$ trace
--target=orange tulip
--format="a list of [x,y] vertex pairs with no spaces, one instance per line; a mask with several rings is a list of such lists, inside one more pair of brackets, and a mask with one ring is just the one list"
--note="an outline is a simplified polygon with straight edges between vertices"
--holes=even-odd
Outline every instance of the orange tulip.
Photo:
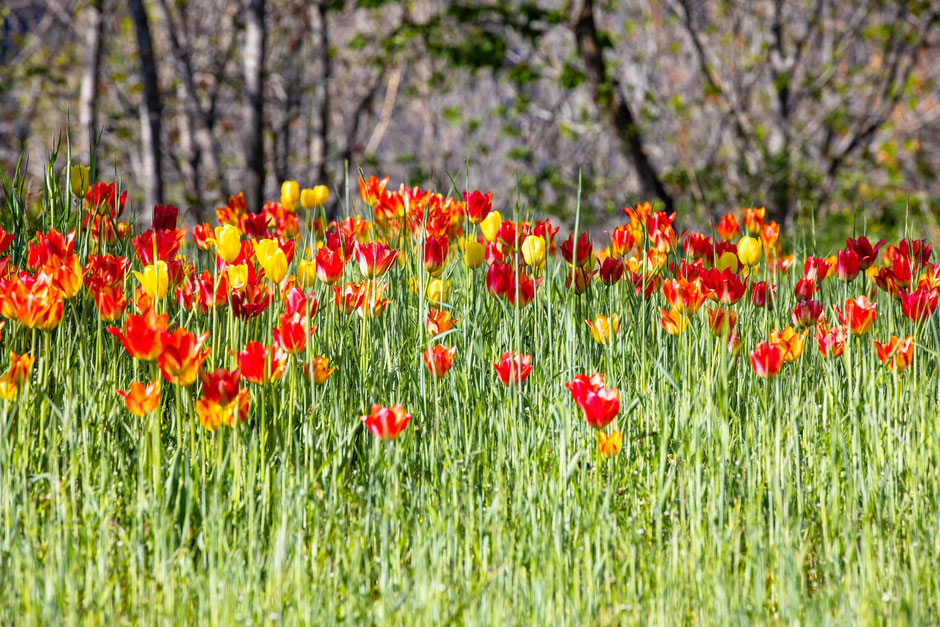
[[854,299],[846,299],[845,304],[844,312],[838,308],[834,308],[841,323],[848,326],[853,335],[861,335],[867,332],[871,327],[876,317],[876,304],[870,302],[866,296],[862,295]]
[[173,333],[163,332],[161,338],[162,349],[157,359],[161,371],[164,377],[168,382],[185,387],[192,385],[195,381],[200,368],[211,349],[201,350],[209,334],[207,331],[198,337],[182,328],[177,328]]
[[591,335],[596,342],[603,345],[611,343],[611,337],[619,332],[620,322],[618,314],[613,314],[609,317],[598,315],[593,321],[585,320],[591,331]]
[[328,380],[336,367],[330,368],[329,360],[327,357],[319,356],[314,356],[312,359],[312,373],[314,382],[318,385],[322,385]]
[[119,339],[131,357],[143,361],[149,361],[154,359],[162,352],[162,336],[168,327],[168,314],[157,314],[153,308],[148,308],[140,315],[128,314],[125,324],[125,334],[119,328],[109,327],[108,332]]
[[810,330],[805,330],[801,333],[797,333],[792,327],[787,327],[782,331],[772,330],[771,333],[770,343],[778,347],[780,351],[783,362],[788,363],[795,361],[801,356],[804,350],[805,339]]
[[451,311],[447,310],[438,310],[434,308],[430,308],[426,321],[426,326],[428,333],[432,336],[436,336],[452,329],[454,324],[460,319],[452,319]]
[[19,396],[29,378],[35,359],[36,358],[29,355],[19,355],[11,352],[10,365],[7,371],[0,376],[0,397],[8,401],[12,401]]
[[883,344],[873,340],[873,343],[878,359],[889,369],[895,370],[900,373],[904,372],[913,361],[914,353],[913,336],[909,335],[902,340],[896,336],[892,336],[887,343]]
[[207,430],[212,431],[223,425],[232,427],[237,419],[239,423],[244,421],[249,411],[249,393],[247,389],[241,389],[240,384],[242,375],[239,370],[230,371],[223,369],[217,369],[211,373],[201,373],[203,384],[203,396],[196,404],[196,411],[201,423]]
[[242,375],[249,381],[261,385],[280,380],[285,375],[288,353],[276,342],[266,349],[260,342],[252,341],[247,344],[245,349],[236,355]]
[[131,384],[130,388],[127,392],[115,389],[115,392],[123,398],[128,411],[139,417],[144,417],[151,413],[158,407],[160,399],[160,381],[156,380],[146,385],[136,381]]
[[684,279],[675,279],[673,280],[666,280],[663,284],[663,291],[666,298],[673,308],[684,314],[693,314],[698,311],[706,298],[701,279],[688,280]]
[[393,440],[400,436],[412,418],[412,414],[406,414],[403,407],[398,403],[387,409],[379,404],[372,404],[370,415],[364,415],[359,418],[377,438],[384,441]]
[[424,362],[429,372],[437,379],[442,377],[451,369],[456,352],[456,346],[446,347],[442,345],[436,345],[426,350],[423,354]]
[[737,313],[728,309],[718,308],[713,309],[707,308],[709,328],[712,334],[717,337],[723,337],[729,335],[735,327],[737,320]]
[[779,347],[775,345],[762,342],[750,354],[750,359],[752,367],[758,377],[765,378],[772,378],[778,374],[782,367],[783,363],[783,358]]
[[682,314],[676,309],[667,310],[660,307],[661,315],[660,323],[662,327],[668,334],[676,336],[682,333],[688,323],[688,318]]
[[598,433],[598,441],[601,454],[606,458],[615,457],[621,450],[623,439],[622,433],[618,429],[609,434],[609,435],[602,431]]

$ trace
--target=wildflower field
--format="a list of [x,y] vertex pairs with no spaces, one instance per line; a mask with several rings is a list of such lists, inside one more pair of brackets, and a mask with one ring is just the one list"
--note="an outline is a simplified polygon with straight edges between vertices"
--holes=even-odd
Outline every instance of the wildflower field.
[[[887,234],[860,218],[838,248],[817,246],[814,231],[784,239],[763,208],[736,210],[697,233],[649,203],[626,207],[610,233],[588,233],[577,218],[563,229],[535,210],[455,182],[451,190],[424,190],[366,176],[341,190],[286,181],[280,198],[257,209],[236,195],[217,211],[218,224],[191,225],[174,206],[130,207],[121,186],[82,165],[53,162],[31,200],[18,172],[4,178],[0,272],[3,372],[0,389],[0,622],[17,624],[110,623],[412,623],[558,624],[927,623],[940,613],[938,298],[940,276],[924,226]],[[342,218],[327,222],[323,205],[338,194]]]

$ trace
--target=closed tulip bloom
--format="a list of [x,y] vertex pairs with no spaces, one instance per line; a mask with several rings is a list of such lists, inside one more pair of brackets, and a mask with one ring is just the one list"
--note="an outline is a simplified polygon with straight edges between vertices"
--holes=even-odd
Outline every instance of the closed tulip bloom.
[[289,263],[287,256],[277,240],[268,238],[255,242],[255,256],[258,262],[263,269],[267,278],[278,285],[286,276]]
[[796,332],[792,327],[787,327],[781,331],[772,330],[770,342],[780,349],[781,357],[784,363],[789,363],[797,360],[803,353],[805,345],[805,339],[810,330],[806,329],[801,333]]
[[427,297],[430,302],[442,304],[447,302],[449,294],[450,281],[435,278],[430,281],[427,286]]
[[506,294],[507,299],[510,305],[520,308],[525,307],[534,300],[537,287],[541,284],[542,278],[535,280],[525,274],[520,273],[515,275],[510,275],[511,282]]
[[794,325],[799,328],[804,328],[816,325],[823,314],[823,307],[821,302],[813,300],[806,300],[800,302],[791,309],[791,318]]
[[453,329],[453,324],[459,321],[459,319],[452,319],[452,313],[448,310],[439,310],[434,308],[430,308],[426,321],[426,326],[428,333],[432,336],[436,336]]
[[838,251],[835,269],[836,276],[841,280],[847,282],[853,281],[857,277],[861,270],[861,265],[857,253],[850,249]]
[[849,327],[850,332],[854,335],[860,335],[866,333],[871,327],[876,317],[876,304],[870,302],[866,296],[862,295],[854,299],[846,299],[845,304],[844,311],[836,307],[834,308],[841,323]]
[[375,278],[383,275],[388,271],[395,261],[400,251],[392,251],[387,244],[374,242],[366,245],[357,244],[355,250],[355,256],[361,272],[365,278]]
[[599,270],[599,275],[603,284],[610,286],[616,284],[624,275],[625,267],[621,260],[608,257],[602,263]]
[[70,190],[73,195],[78,198],[84,197],[90,186],[90,167],[80,164],[72,164],[70,170]]
[[234,226],[226,224],[215,228],[214,237],[207,240],[215,246],[218,257],[227,263],[232,263],[241,254],[241,232]]
[[126,299],[123,290],[119,287],[103,286],[98,291],[93,294],[96,307],[103,322],[112,322],[121,317],[124,313],[126,305]]
[[292,210],[299,200],[300,198],[300,188],[297,182],[298,181],[289,180],[282,182],[281,193],[281,204],[284,209]]
[[311,189],[307,188],[302,190],[300,196],[300,202],[304,209],[309,210],[319,206],[325,205],[328,200],[329,191],[326,185],[318,185]]
[[842,355],[848,338],[848,329],[843,326],[827,327],[824,325],[819,325],[815,334],[815,338],[822,356],[828,358],[835,358]]
[[403,407],[398,403],[387,409],[379,404],[373,404],[369,415],[364,415],[359,418],[374,436],[384,441],[394,440],[401,435],[412,418],[412,414],[406,414]]
[[485,220],[491,211],[492,207],[492,193],[488,193],[484,194],[479,191],[475,190],[469,193],[465,191],[464,196],[467,213],[472,224],[479,224]]
[[531,373],[531,364],[532,356],[529,354],[522,355],[517,351],[503,352],[498,362],[493,362],[493,366],[501,382],[505,387],[511,384],[520,385],[528,378]]
[[304,260],[300,260],[298,264],[296,275],[299,283],[302,287],[307,288],[313,287],[317,280],[317,266],[315,261]]
[[304,350],[306,346],[308,337],[315,328],[308,331],[308,317],[300,313],[282,313],[279,319],[280,327],[273,329],[273,333],[276,343],[280,345],[284,350],[291,354],[297,353]]
[[615,418],[619,411],[620,407],[619,391],[614,388],[605,388],[605,378],[603,374],[595,373],[589,377],[583,374],[576,376],[574,380],[565,384],[576,404],[580,407],[589,426],[596,429],[603,429]]
[[490,211],[485,218],[480,223],[481,230],[485,239],[489,242],[493,242],[495,241],[503,221],[499,211]]
[[142,272],[134,271],[134,274],[141,286],[148,296],[155,300],[160,300],[164,298],[169,288],[169,279],[167,263],[161,260],[157,260],[154,264],[144,267]]
[[443,272],[446,262],[448,251],[448,240],[446,236],[438,238],[432,237],[426,237],[423,249],[425,270],[431,275],[437,277]]
[[203,351],[202,347],[210,334],[206,332],[198,337],[182,328],[178,328],[173,333],[163,332],[161,336],[162,349],[157,358],[158,365],[164,377],[168,382],[184,387],[192,385],[195,381],[202,364],[210,352],[209,348]]
[[778,346],[765,342],[761,342],[750,354],[750,359],[753,370],[758,377],[765,378],[774,378],[780,371],[783,364],[783,357]]
[[741,263],[736,251],[725,251],[720,253],[716,265],[716,269],[720,272],[729,271],[736,274],[740,269]]
[[229,286],[234,290],[241,290],[247,285],[249,277],[249,267],[247,263],[242,263],[240,264],[230,265],[226,270],[227,277]]
[[902,293],[900,296],[902,312],[907,319],[915,323],[920,323],[924,322],[935,313],[938,307],[938,288],[927,289],[921,288],[909,293]]
[[530,266],[539,266],[543,264],[546,258],[547,250],[544,238],[537,235],[529,235],[523,240],[522,247],[522,254],[525,263]]
[[119,339],[130,356],[141,361],[150,361],[156,358],[162,351],[162,337],[168,326],[168,314],[157,314],[153,308],[149,308],[141,315],[129,314],[125,322],[125,332],[113,327],[107,329],[110,334]]
[[446,347],[442,345],[435,345],[434,347],[426,349],[423,354],[423,358],[425,365],[430,373],[437,379],[443,377],[450,369],[456,353],[456,346]]
[[660,308],[661,314],[660,325],[669,334],[675,336],[681,334],[688,324],[688,318],[675,308],[668,310],[664,308]]
[[140,417],[144,417],[156,410],[160,401],[160,381],[156,380],[146,385],[136,381],[132,383],[128,391],[115,390],[116,393],[124,399],[125,405],[129,412],[134,415]]
[[570,264],[582,267],[592,263],[593,244],[588,233],[582,231],[576,245],[574,241],[574,232],[569,237],[560,247],[563,258]]
[[744,216],[744,225],[748,232],[754,234],[758,233],[764,225],[764,222],[766,210],[763,206],[759,208],[746,208],[743,210]]
[[479,242],[471,240],[465,241],[464,250],[464,262],[467,267],[471,269],[479,268],[483,263],[485,259],[485,246]]
[[313,356],[311,364],[312,366],[311,370],[313,379],[315,384],[320,385],[324,384],[330,377],[335,369],[335,367],[330,368],[329,358],[321,356]]
[[213,431],[222,426],[234,426],[236,421],[243,422],[248,414],[250,399],[248,390],[241,388],[241,373],[238,369],[231,371],[219,368],[210,373],[201,373],[203,384],[203,396],[196,403],[196,412],[201,424],[208,430]]
[[692,314],[696,313],[703,303],[706,298],[701,279],[696,279],[692,281],[683,279],[666,280],[663,285],[663,292],[667,300],[673,308],[684,314]]
[[761,259],[763,251],[763,247],[757,239],[747,236],[740,239],[737,245],[738,256],[742,264],[747,267],[752,267],[758,264]]
[[769,310],[773,309],[774,302],[776,298],[777,285],[770,285],[763,281],[756,281],[752,283],[752,289],[751,294],[752,302],[756,307],[765,308]]
[[896,336],[892,336],[887,343],[883,344],[873,340],[873,343],[878,359],[889,369],[902,373],[909,367],[913,360],[914,350],[913,337],[909,335],[902,340]]
[[342,253],[336,250],[332,250],[325,247],[317,249],[316,258],[316,275],[319,280],[329,285],[333,285],[342,278],[344,269],[344,262]]
[[610,343],[612,335],[616,335],[619,332],[620,322],[618,314],[613,314],[609,317],[598,315],[593,321],[585,320],[590,329],[593,339],[600,344],[605,345]]
[[717,337],[724,337],[729,335],[736,325],[737,319],[737,313],[727,309],[717,308],[713,309],[707,308],[709,329],[712,334]]
[[11,353],[10,360],[10,365],[7,371],[0,375],[0,397],[8,401],[13,401],[21,394],[29,378],[36,358],[27,354],[19,355],[15,353]]
[[615,430],[609,435],[602,431],[598,433],[598,443],[601,454],[606,458],[611,458],[617,456],[622,448],[623,438],[621,431]]
[[856,239],[846,238],[846,247],[857,255],[861,270],[866,270],[874,264],[877,259],[879,250],[885,244],[885,240],[880,240],[873,246],[866,236],[862,236]]

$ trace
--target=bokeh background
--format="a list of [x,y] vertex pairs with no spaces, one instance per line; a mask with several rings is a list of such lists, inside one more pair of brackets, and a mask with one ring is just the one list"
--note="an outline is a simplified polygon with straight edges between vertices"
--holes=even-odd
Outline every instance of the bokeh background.
[[244,190],[250,206],[277,197],[281,180],[291,178],[305,186],[326,182],[339,200],[347,166],[353,182],[359,171],[444,191],[465,185],[494,192],[496,208],[522,207],[571,219],[580,178],[586,219],[600,225],[623,206],[654,198],[679,211],[685,224],[701,224],[730,209],[764,205],[788,232],[812,224],[844,234],[846,223],[888,230],[915,218],[932,227],[940,196],[940,91],[940,5],[936,1],[808,0],[444,1],[136,0],[5,0],[0,13],[0,168],[8,178],[24,150],[36,194],[51,149],[68,124],[76,158],[85,162],[96,140],[99,179],[119,179],[139,211],[161,201],[182,207],[191,221],[208,219],[229,194]]

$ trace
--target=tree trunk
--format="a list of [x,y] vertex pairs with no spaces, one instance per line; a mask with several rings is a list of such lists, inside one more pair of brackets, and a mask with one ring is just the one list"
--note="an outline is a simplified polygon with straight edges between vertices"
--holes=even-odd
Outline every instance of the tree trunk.
[[80,123],[82,130],[82,150],[88,150],[89,156],[95,143],[97,131],[98,88],[102,51],[102,37],[103,25],[102,8],[103,0],[94,0],[85,10],[87,18],[85,35],[86,55],[80,90]]
[[264,82],[264,60],[266,35],[264,22],[265,12],[265,0],[248,0],[245,17],[244,76],[245,80],[244,113],[244,151],[246,163],[245,181],[246,191],[246,202],[250,211],[260,213],[264,200],[263,86]]
[[142,145],[145,176],[146,205],[150,207],[163,203],[162,152],[161,126],[162,106],[156,64],[154,56],[149,20],[142,0],[129,0],[129,6],[135,25],[143,88],[143,98],[141,104]]
[[619,86],[619,81],[608,77],[601,46],[593,15],[594,0],[584,0],[575,20],[574,29],[578,50],[585,67],[587,77],[592,89],[594,101],[601,113],[616,132],[628,156],[635,166],[643,192],[652,197],[659,198],[665,205],[666,211],[672,211],[674,207],[673,199],[664,186],[661,179],[647,153],[644,140],[636,123],[636,119]]

